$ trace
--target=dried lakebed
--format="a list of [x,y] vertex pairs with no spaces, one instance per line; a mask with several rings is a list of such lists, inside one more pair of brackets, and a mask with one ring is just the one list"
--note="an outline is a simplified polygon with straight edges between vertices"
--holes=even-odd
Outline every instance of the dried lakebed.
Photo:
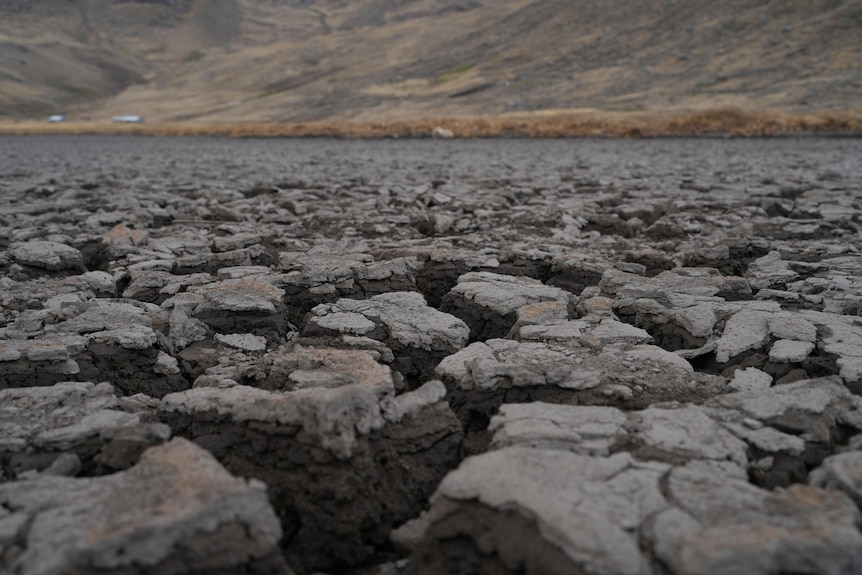
[[862,140],[813,138],[762,140],[383,141],[172,139],[108,137],[0,137],[0,572],[13,574],[314,573],[755,574],[862,573]]

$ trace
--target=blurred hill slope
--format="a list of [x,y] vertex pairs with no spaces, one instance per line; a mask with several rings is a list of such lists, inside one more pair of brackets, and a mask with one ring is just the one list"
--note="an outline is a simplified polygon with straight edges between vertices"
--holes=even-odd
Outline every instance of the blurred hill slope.
[[157,121],[301,121],[340,119],[381,120],[558,109],[651,110],[728,107],[755,109],[825,110],[862,108],[862,0],[734,0],[727,2],[698,0],[353,0],[0,0],[0,117],[34,117],[55,113],[101,118],[117,114],[140,114]]

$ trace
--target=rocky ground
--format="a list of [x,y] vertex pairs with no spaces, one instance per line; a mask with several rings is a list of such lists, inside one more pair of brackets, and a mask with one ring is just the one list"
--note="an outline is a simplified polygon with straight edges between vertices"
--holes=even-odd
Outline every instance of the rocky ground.
[[859,139],[372,141],[18,137],[0,140],[0,570],[13,574],[432,573],[754,574],[862,572],[862,145]]

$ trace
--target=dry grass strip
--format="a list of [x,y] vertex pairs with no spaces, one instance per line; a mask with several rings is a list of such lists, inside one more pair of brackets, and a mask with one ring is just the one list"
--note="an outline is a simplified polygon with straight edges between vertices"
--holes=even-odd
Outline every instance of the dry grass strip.
[[650,112],[554,111],[493,116],[473,116],[387,121],[360,121],[334,120],[315,122],[277,123],[254,122],[242,123],[207,123],[173,122],[134,124],[119,124],[108,122],[72,121],[54,124],[37,121],[14,121],[0,122],[0,134],[133,134],[163,136],[293,137],[383,138],[388,137],[429,137],[436,126],[449,129],[458,137],[488,138],[501,137],[557,138],[574,137],[660,137],[714,135],[733,137],[759,137],[794,134],[831,134],[862,135],[862,111],[830,111],[803,113],[722,108],[696,111]]

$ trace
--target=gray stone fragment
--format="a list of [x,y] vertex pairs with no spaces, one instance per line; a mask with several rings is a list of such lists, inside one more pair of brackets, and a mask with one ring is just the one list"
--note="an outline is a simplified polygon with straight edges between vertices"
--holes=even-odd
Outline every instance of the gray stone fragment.
[[[862,257],[857,253],[838,255],[849,248],[844,243],[843,246],[825,245],[822,251],[827,252],[825,259],[823,253],[817,253],[819,268],[812,275],[788,285],[787,289],[800,296],[807,306],[814,310],[843,315],[858,315],[862,305],[862,282],[860,274],[862,267]],[[793,264],[798,265],[800,261]]]
[[81,367],[75,359],[87,348],[88,338],[81,336],[60,334],[35,340],[22,339],[0,340],[0,389],[9,388],[51,385],[58,382],[76,378],[81,372]]
[[104,344],[115,345],[126,350],[153,350],[158,339],[146,309],[129,303],[100,301],[97,305],[93,305],[81,313],[56,326],[58,330],[86,335],[88,339],[88,349],[92,350],[95,344]]
[[81,277],[89,286],[92,290],[98,294],[112,296],[116,295],[117,288],[116,283],[112,275],[106,272],[97,270],[84,273]]
[[151,322],[144,308],[133,304],[116,301],[104,301],[89,307],[81,313],[63,322],[59,327],[62,331],[73,332],[84,334],[119,329],[143,327],[151,327]]
[[149,233],[145,230],[133,229],[122,223],[119,223],[110,230],[102,234],[101,238],[103,246],[109,248],[112,256],[117,257],[121,256],[133,251],[137,246],[145,246],[149,241]]
[[266,356],[258,365],[272,364],[265,378],[258,381],[257,386],[270,390],[287,391],[308,388],[334,388],[352,384],[356,384],[380,389],[382,393],[388,393],[394,385],[391,369],[375,361],[372,353],[366,351],[319,348],[306,348],[302,346],[296,346],[289,351],[277,350]]
[[284,291],[270,284],[265,283],[252,278],[242,278],[234,280],[225,280],[198,288],[192,291],[203,296],[205,301],[205,305],[215,310],[229,312],[251,312],[274,313],[284,294]]
[[745,443],[730,433],[697,406],[673,408],[650,408],[636,413],[631,416],[634,440],[641,447],[633,452],[643,458],[667,460],[676,462],[699,459],[730,462],[744,469],[748,462]]
[[592,327],[590,323],[582,320],[572,320],[562,323],[547,325],[526,325],[513,327],[512,331],[509,335],[510,338],[525,341],[557,341],[562,342],[569,341],[578,342],[586,337],[586,331]]
[[408,251],[414,255],[418,261],[418,269],[416,277],[417,288],[425,295],[430,305],[438,308],[442,299],[457,282],[459,277],[466,273],[474,271],[482,271],[499,270],[501,264],[496,251],[429,247]]
[[306,347],[301,345],[285,344],[262,355],[231,352],[229,360],[223,348],[218,352],[223,360],[209,368],[195,380],[194,387],[223,387],[241,384],[271,391],[292,391],[311,388],[335,388],[352,384],[358,384],[388,390],[397,388],[398,381],[389,367],[378,362],[379,354],[365,349],[346,349]]
[[817,327],[819,338],[817,349],[824,353],[834,357],[841,377],[847,385],[852,387],[857,393],[862,391],[862,323],[857,318],[830,313],[805,310],[799,313],[808,321]]
[[[376,547],[386,545],[391,528],[417,515],[443,475],[456,463],[461,436],[460,426],[445,400],[445,388],[438,382],[430,382],[416,390],[396,397],[391,378],[374,377],[384,367],[371,363],[364,379],[354,383],[331,377],[342,384],[303,388],[288,392],[270,391],[239,385],[228,387],[201,387],[164,397],[160,416],[179,435],[190,437],[213,452],[233,473],[265,480],[286,531],[294,535],[283,544],[287,559],[303,572],[364,562],[374,555]],[[315,372],[312,351],[289,360],[303,373]],[[356,351],[330,350],[337,357],[326,360],[326,354],[316,355],[331,368],[334,361],[348,361],[350,354],[369,356]]]
[[526,305],[516,310],[516,321],[507,337],[515,339],[519,336],[522,328],[547,328],[568,323],[569,319],[569,313],[568,304],[560,301],[549,301]]
[[759,289],[755,295],[755,299],[762,300],[775,300],[780,302],[785,305],[798,305],[804,301],[800,294],[784,290],[764,289]]
[[[848,427],[858,430],[862,425],[862,400],[850,393],[838,377],[820,378],[773,386],[763,391],[748,391],[730,394],[708,401],[705,406],[727,409],[804,440],[804,450],[798,455],[792,453],[799,448],[790,443],[789,449],[782,448],[780,444],[789,445],[783,440],[775,445],[782,453],[775,453],[775,466],[761,475],[760,481],[765,485],[784,484],[804,478],[808,468],[818,465],[823,458],[832,453]],[[774,444],[776,438],[760,437]]]
[[62,339],[51,341],[41,341],[27,346],[25,353],[27,358],[33,362],[57,362],[67,358],[70,345],[74,345],[70,340]]
[[95,299],[75,308],[69,308],[62,318],[51,318],[51,312],[39,311],[37,316],[28,317],[26,313],[15,327],[17,338],[0,342],[0,387],[25,387],[37,385],[50,385],[62,381],[112,381],[124,392],[131,394],[142,392],[156,396],[188,387],[188,383],[161,348],[159,335],[152,327],[150,316],[151,309],[145,304],[136,305],[122,301]]
[[682,295],[668,294],[659,299],[647,298],[618,298],[614,304],[614,309],[620,318],[639,327],[646,329],[668,349],[696,348],[705,344],[712,335],[718,319],[717,314],[720,303],[717,299]]
[[258,234],[242,232],[227,236],[218,236],[213,239],[213,251],[218,252],[226,252],[244,248],[261,243],[262,237]]
[[436,373],[442,380],[454,382],[460,390],[495,391],[501,389],[517,387],[552,386],[575,390],[591,389],[601,383],[597,373],[579,369],[579,363],[565,353],[556,351],[544,344],[497,339],[493,339],[482,343],[475,343],[458,353],[448,356],[437,366]]
[[285,291],[258,277],[245,277],[189,288],[191,293],[202,296],[202,300],[189,315],[203,322],[219,333],[246,333],[251,332],[265,336],[269,340],[280,340],[288,330],[289,324],[286,317],[286,309],[282,301]]
[[413,573],[506,573],[518,571],[554,574],[587,572],[641,575],[650,571],[648,562],[639,549],[636,528],[650,515],[668,506],[659,487],[659,480],[667,468],[657,464],[638,464],[627,453],[604,458],[593,458],[564,451],[509,447],[466,459],[457,470],[447,475],[432,499],[425,541],[415,554],[410,567]]
[[751,262],[745,274],[746,278],[753,289],[757,290],[769,288],[773,288],[780,289],[788,283],[793,281],[799,278],[799,274],[792,270],[787,262],[783,261],[780,252],[772,251],[766,255]]
[[635,298],[650,297],[670,293],[694,296],[717,296],[729,299],[748,299],[752,292],[746,280],[740,277],[724,276],[715,268],[676,268],[661,273],[652,278],[648,278],[615,270],[606,270],[599,285],[603,293],[620,298]]
[[761,312],[747,311],[742,311],[735,314],[726,322],[723,333],[718,341],[716,352],[716,360],[721,363],[726,363],[731,359],[746,351],[763,347],[769,339],[769,328],[768,321],[770,314]]
[[219,342],[234,348],[254,352],[266,350],[266,338],[252,334],[215,334],[214,339]]
[[131,272],[131,281],[123,293],[123,297],[139,301],[160,304],[169,298],[193,286],[198,286],[213,283],[213,277],[209,274],[204,273],[183,275],[175,275],[167,272],[151,271],[144,271]]
[[811,353],[815,347],[814,342],[782,339],[775,342],[772,346],[769,352],[769,360],[778,363],[799,363],[804,361]]
[[96,435],[103,429],[135,425],[141,421],[137,415],[125,413],[114,409],[105,409],[88,413],[82,410],[83,414],[79,421],[62,426],[42,430],[33,438],[33,442],[36,447],[47,450],[59,451],[68,449],[76,444],[82,443],[91,437]]
[[[99,344],[116,345],[125,350],[154,350],[159,339],[156,333],[152,328],[145,326],[131,326],[125,329],[110,329],[89,334],[88,338],[91,343]],[[159,362],[162,352],[156,352],[157,357],[154,368],[158,374],[165,375]],[[92,349],[95,346],[87,346]]]
[[214,273],[219,269],[226,267],[258,265],[272,261],[269,255],[262,245],[253,245],[249,247],[220,252],[209,252],[193,255],[180,256],[175,259],[172,267],[175,272],[181,274],[204,273]]
[[205,340],[210,335],[212,330],[202,321],[191,316],[194,311],[204,300],[200,295],[188,293],[182,293],[163,302],[161,311],[154,317],[154,321],[158,326],[159,330],[167,337],[171,348],[174,352],[179,352],[194,343]]
[[[663,348],[674,350],[687,360],[715,353],[715,361],[724,367],[740,364],[746,367],[757,367],[771,374],[780,382],[791,369],[803,369],[803,374],[818,375],[837,371],[848,386],[858,392],[862,389],[862,327],[847,316],[809,310],[792,311],[782,310],[777,301],[722,301],[715,298],[675,295],[671,293],[664,295],[654,294],[636,299],[618,298],[613,306],[622,319],[647,330]],[[771,364],[767,364],[772,345],[781,340],[815,343],[815,347],[805,354],[806,346],[783,343],[777,345]]]
[[210,254],[210,249],[207,242],[190,234],[178,234],[176,235],[164,236],[150,241],[149,247],[160,252],[177,256]]
[[[48,387],[40,387],[0,390],[0,464],[5,477],[14,477],[29,470],[43,470],[64,453],[76,455],[85,473],[92,474],[104,471],[99,459],[110,446],[111,441],[107,434],[112,434],[121,429],[136,429],[146,426],[145,420],[155,415],[156,410],[133,412],[119,400],[113,387],[107,383],[100,384],[64,382]],[[137,455],[145,448],[166,441],[170,435],[141,442]],[[126,467],[136,462],[131,460]]]
[[772,466],[768,469],[762,471],[772,471],[775,466],[775,460],[776,456],[786,455],[792,458],[798,458],[805,453],[805,440],[797,436],[781,432],[772,427],[764,426],[760,422],[756,422],[759,427],[754,428],[744,423],[740,423],[732,421],[722,421],[722,425],[738,437],[760,452],[771,454]]
[[450,390],[450,402],[468,430],[483,428],[482,420],[492,417],[501,404],[529,401],[541,401],[557,404],[583,404],[641,408],[658,401],[685,400],[702,400],[727,391],[724,378],[694,373],[689,363],[672,353],[653,346],[635,346],[624,342],[602,346],[586,332],[581,339],[558,342],[547,340],[541,342],[494,339],[475,343],[441,361],[435,372]]
[[606,297],[598,296],[586,297],[586,293],[582,292],[582,298],[577,307],[577,311],[583,316],[605,317],[616,318],[613,312],[613,299]]
[[166,375],[171,375],[180,373],[180,369],[177,360],[173,357],[159,350],[154,368],[154,371],[159,374]]
[[615,262],[600,255],[568,252],[553,258],[549,283],[577,294],[581,293],[585,288],[597,285],[606,270],[615,268],[620,262]]
[[28,513],[24,512],[6,513],[4,508],[4,512],[0,514],[0,549],[10,548],[21,533],[24,533],[30,521],[30,517]]
[[427,512],[423,511],[419,517],[410,520],[391,532],[390,539],[395,547],[400,550],[406,552],[410,552],[417,548],[421,543],[429,524]]
[[809,484],[821,488],[841,491],[850,497],[862,509],[862,451],[849,451],[828,457],[822,462],[821,466],[813,470],[808,479]]
[[603,318],[601,322],[590,331],[590,336],[596,338],[600,341],[607,342],[625,340],[634,343],[650,343],[654,339],[645,330],[617,320],[612,318]]
[[676,370],[692,374],[694,373],[694,369],[690,363],[678,355],[667,351],[659,347],[650,345],[636,346],[625,352],[625,358],[641,366],[660,366],[666,369]]
[[769,390],[731,394],[711,400],[709,404],[739,410],[760,421],[767,422],[783,422],[784,427],[804,432],[815,433],[825,439],[828,435],[827,427],[830,423],[820,420],[829,414],[834,416],[843,412],[852,412],[862,408],[862,403],[845,388],[837,377],[799,381],[784,385],[771,387]]
[[395,359],[393,366],[414,385],[431,378],[434,368],[441,359],[463,348],[468,341],[469,329],[462,320],[428,306],[423,296],[416,292],[394,292],[374,296],[367,300],[341,299],[331,304],[322,304],[314,308],[306,324],[301,342],[320,340],[331,345],[340,336],[364,336],[381,342],[391,349]]
[[49,467],[44,470],[42,474],[66,477],[74,477],[80,472],[82,465],[78,456],[73,453],[63,453],[54,460]]
[[88,272],[84,274],[54,277],[50,276],[42,276],[22,281],[15,281],[8,277],[0,279],[3,284],[0,293],[0,306],[6,309],[6,314],[13,313],[13,317],[5,317],[6,321],[14,318],[14,314],[42,312],[46,315],[51,315],[51,322],[60,321],[85,309],[88,303],[98,296],[114,296],[114,285],[108,286],[103,283],[105,272]]
[[360,313],[350,312],[341,312],[336,311],[329,312],[324,315],[315,315],[309,321],[309,325],[306,329],[312,331],[334,332],[351,335],[363,336],[372,332],[377,328],[376,324]]
[[729,383],[730,387],[737,391],[758,391],[768,389],[772,384],[773,379],[771,375],[753,367],[736,370],[734,376]]
[[285,291],[291,320],[299,325],[307,312],[317,305],[335,301],[340,298],[363,298],[391,292],[416,291],[416,262],[411,258],[398,258],[376,262],[369,254],[357,254],[335,255],[330,251],[324,249],[316,252],[282,252],[279,258],[278,269],[283,272],[278,283]]
[[688,575],[701,574],[740,573],[765,574],[798,571],[803,564],[807,572],[818,573],[854,572],[862,566],[862,535],[855,526],[861,514],[844,495],[798,485],[773,493],[750,485],[745,480],[691,467],[683,467],[672,470],[667,483],[667,494],[685,515],[675,512],[680,519],[657,521],[650,536],[659,552],[658,558],[675,573]]
[[506,336],[517,320],[516,311],[527,305],[545,302],[559,302],[566,305],[570,318],[574,311],[576,296],[559,288],[548,286],[530,278],[509,276],[487,272],[471,272],[460,276],[457,284],[442,300],[440,309],[462,318],[470,327],[470,336],[481,340]]
[[612,447],[627,435],[625,428],[628,420],[625,413],[613,407],[561,405],[534,402],[521,404],[504,404],[497,415],[492,418],[489,429],[493,436],[490,446],[493,450],[517,445],[552,449],[563,449],[582,454],[608,456]]
[[303,389],[286,394],[244,386],[237,386],[227,389],[200,387],[166,396],[161,403],[161,411],[168,420],[210,412],[229,417],[233,422],[244,424],[252,421],[295,427],[302,431],[308,442],[316,444],[329,451],[331,455],[341,460],[349,460],[358,437],[364,436],[383,427],[384,421],[379,404],[380,398],[393,391],[369,386],[349,385],[332,389],[320,388]]
[[[807,564],[816,573],[853,572],[862,562],[862,535],[855,526],[862,515],[845,496],[799,485],[772,492],[748,483],[749,464],[746,443],[800,457],[800,446],[782,442],[777,431],[739,413],[692,406],[652,408],[629,414],[612,409],[534,404],[505,405],[491,423],[495,435],[490,452],[469,458],[445,478],[434,497],[408,572],[433,574],[453,572],[508,573],[524,569],[545,573],[650,573],[662,566],[674,573],[782,572]],[[631,456],[674,464],[638,462]],[[751,435],[738,440],[738,430]]]
[[[765,350],[768,344],[774,339],[791,339],[813,342],[817,332],[816,326],[799,314],[781,311],[774,302],[744,302],[723,304],[717,302],[711,305],[713,315],[728,315],[721,334],[717,336],[715,346],[716,360],[720,363],[727,363],[748,352]],[[664,323],[680,320],[678,311],[662,310],[663,317],[657,315],[653,321]],[[642,314],[647,304],[642,301],[629,303]],[[703,331],[698,334],[705,337],[710,337],[710,333]],[[771,309],[770,303],[775,307]]]
[[785,312],[770,314],[767,321],[769,329],[771,335],[778,339],[785,339],[802,341],[807,342],[815,342],[817,335],[817,329],[815,325],[801,314]]
[[10,247],[9,254],[18,264],[43,269],[47,271],[76,271],[81,272],[86,271],[81,252],[75,248],[58,242],[33,240]]
[[95,572],[134,572],[148,575],[230,569],[272,573],[290,573],[276,548],[282,534],[262,483],[231,477],[209,454],[185,440],[178,439],[147,451],[137,465],[126,471],[100,478],[73,479],[60,477],[41,477],[33,480],[0,484],[0,503],[15,509],[27,518],[28,526],[19,530],[9,554],[0,561],[2,568],[24,575],[59,573],[82,575]]
[[217,270],[217,276],[219,280],[236,279],[253,276],[266,276],[271,274],[270,268],[266,266],[234,266],[232,267],[227,267]]

